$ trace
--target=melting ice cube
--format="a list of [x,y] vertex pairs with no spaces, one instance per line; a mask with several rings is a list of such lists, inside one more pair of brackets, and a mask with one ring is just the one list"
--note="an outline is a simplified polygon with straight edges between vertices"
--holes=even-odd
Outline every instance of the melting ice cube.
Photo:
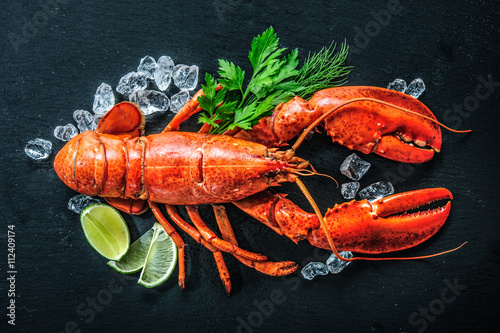
[[137,68],[137,72],[144,73],[147,77],[147,78],[152,80],[154,79],[154,75],[156,68],[156,62],[154,58],[149,55],[141,59],[139,66]]
[[327,275],[328,273],[328,269],[327,265],[321,262],[309,262],[301,271],[301,273],[305,279],[310,280],[312,280],[315,276],[320,275]]
[[170,105],[170,102],[167,96],[163,93],[158,91],[150,90],[138,90],[130,95],[129,100],[139,106],[145,115],[148,115],[158,111],[167,111]]
[[342,174],[353,180],[358,180],[367,172],[371,165],[371,164],[365,161],[360,158],[354,153],[347,157],[341,165],[340,170]]
[[405,80],[397,78],[392,82],[388,84],[387,89],[389,89],[397,91],[404,93],[407,89],[407,84]]
[[93,116],[89,111],[83,110],[75,110],[73,114],[73,118],[74,118],[77,124],[78,129],[82,132],[89,130],[93,130]]
[[27,156],[35,160],[44,160],[48,158],[51,153],[52,149],[52,145],[51,141],[39,138],[28,141],[24,149]]
[[182,90],[191,90],[196,88],[198,81],[199,68],[195,65],[190,66],[179,64],[174,67],[172,74],[172,76],[175,86]]
[[63,141],[68,141],[79,133],[77,129],[74,125],[70,124],[68,124],[64,126],[57,126],[54,130],[54,136],[59,139]]
[[83,211],[82,210],[91,205],[96,203],[100,203],[100,201],[96,198],[91,197],[83,194],[80,194],[76,196],[71,198],[68,202],[68,208],[78,214],[79,214]]
[[147,88],[148,82],[146,74],[139,72],[130,72],[122,77],[119,82],[116,88],[116,91],[124,95],[129,95],[138,90],[143,90]]
[[154,79],[156,84],[158,88],[162,91],[166,90],[169,86],[172,78],[172,72],[174,67],[174,63],[170,56],[162,56],[158,59],[156,69],[154,73]]
[[357,192],[359,190],[360,184],[359,182],[348,182],[350,183],[346,183],[342,184],[341,188],[341,192],[342,196],[346,199],[354,199]]
[[[334,274],[338,274],[339,273],[352,262],[348,261],[344,261],[337,258],[333,252],[326,262],[326,264],[330,273]],[[342,251],[338,253],[341,255],[339,256],[349,259],[353,257],[352,253],[348,251]]]
[[415,98],[418,98],[425,90],[425,85],[422,79],[418,78],[411,82],[405,92],[407,94]]
[[94,99],[93,108],[93,112],[96,114],[103,115],[113,107],[115,103],[115,97],[113,93],[113,90],[111,86],[105,83],[101,83],[101,85],[97,88]]
[[386,196],[393,194],[394,190],[393,185],[389,182],[385,181],[381,181],[372,184],[359,192],[360,199],[365,199],[369,201],[375,201]]
[[190,98],[189,92],[187,90],[183,90],[178,93],[172,96],[171,97],[171,103],[170,110],[174,113],[178,113],[181,108],[185,105]]

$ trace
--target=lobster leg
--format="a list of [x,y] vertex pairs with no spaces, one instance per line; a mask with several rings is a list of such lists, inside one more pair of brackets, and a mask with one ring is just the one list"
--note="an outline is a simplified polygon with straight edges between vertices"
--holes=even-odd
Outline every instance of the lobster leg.
[[[199,106],[199,102],[197,101],[198,97],[203,95],[203,91],[201,88],[179,111],[164,129],[163,132],[174,131],[178,131],[180,124],[188,119],[193,115],[201,111],[203,109]],[[223,88],[219,85],[216,89],[217,91]]]
[[150,202],[149,201],[149,205],[154,214],[156,218],[168,234],[172,239],[177,247],[179,252],[179,275],[178,280],[179,286],[183,289],[185,289],[185,255],[184,250],[185,244],[181,237],[173,227],[168,222],[159,209],[156,203]]
[[220,278],[224,285],[227,294],[229,295],[231,291],[231,287],[230,276],[226,266],[221,252],[204,239],[198,231],[198,230],[185,221],[178,213],[175,206],[169,205],[165,205],[168,213],[170,217],[178,226],[195,240],[205,246],[208,250],[212,252],[218,269]]
[[251,260],[258,261],[262,261],[267,260],[267,256],[250,252],[242,249],[228,242],[217,237],[215,233],[206,226],[198,212],[197,206],[186,206],[189,215],[193,223],[200,233],[203,238],[216,248],[224,252],[235,254],[246,258]]
[[[296,271],[298,265],[294,262],[290,261],[279,262],[265,261],[253,261],[238,255],[233,254],[235,258],[245,265],[249,267],[253,268],[262,273],[273,276],[286,276]],[[224,239],[232,243],[233,245],[237,246],[238,244],[229,220],[224,206],[220,205],[213,205],[214,211],[218,225]]]
[[404,212],[438,200],[452,199],[452,195],[448,190],[441,188],[412,191],[393,195],[374,202],[362,201],[353,201],[339,205],[329,210],[324,217],[326,228],[322,228],[316,215],[304,211],[282,195],[265,191],[240,201],[233,203],[238,207],[253,217],[269,226],[274,230],[286,236],[295,242],[306,239],[314,246],[331,250],[326,233],[330,236],[336,248],[340,250],[371,254],[385,253],[407,249],[422,243],[436,233],[444,223],[450,211],[450,202],[444,206],[424,212],[419,212],[408,214]]

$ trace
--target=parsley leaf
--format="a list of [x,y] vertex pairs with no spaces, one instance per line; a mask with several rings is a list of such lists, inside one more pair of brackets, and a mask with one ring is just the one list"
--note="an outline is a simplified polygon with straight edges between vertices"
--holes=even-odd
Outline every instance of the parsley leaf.
[[[288,55],[281,57],[287,49],[278,47],[279,40],[272,26],[261,34],[253,39],[248,56],[253,70],[245,88],[245,71],[240,67],[226,60],[219,59],[218,82],[214,77],[207,73],[205,77],[206,85],[202,85],[204,96],[197,97],[201,108],[207,112],[200,115],[199,122],[212,125],[210,133],[221,134],[225,131],[238,127],[245,130],[249,130],[263,117],[270,114],[278,104],[287,102],[296,95],[303,97],[323,88],[344,84],[346,79],[338,79],[350,73],[350,67],[344,66],[348,51],[347,45],[343,45],[339,53],[334,53],[335,45],[333,44],[317,53],[309,56],[302,68],[298,69],[299,62],[297,49],[292,50]],[[223,88],[217,91],[218,83]]]

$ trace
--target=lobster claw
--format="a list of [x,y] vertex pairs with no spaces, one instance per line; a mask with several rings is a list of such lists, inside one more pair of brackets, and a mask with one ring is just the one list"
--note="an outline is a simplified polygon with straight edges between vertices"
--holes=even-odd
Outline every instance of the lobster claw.
[[[452,199],[452,195],[446,188],[432,188],[400,193],[373,202],[363,201],[352,201],[336,205],[333,209],[329,209],[324,217],[327,231],[330,235],[336,248],[340,250],[371,254],[376,254],[402,250],[413,247],[423,242],[432,236],[441,228],[449,214],[451,205],[449,200],[444,206],[422,212],[408,214],[407,211],[438,200]],[[310,232],[307,238],[313,246],[330,249],[323,227]]]
[[360,151],[366,154],[373,152],[386,158],[401,162],[416,163],[426,162],[434,156],[434,152],[440,151],[442,141],[440,128],[434,115],[423,103],[408,95],[395,91],[376,87],[353,86],[326,89],[319,91],[309,100],[309,104],[315,109],[325,113],[335,108],[340,108],[327,117],[323,124],[328,134],[332,137],[333,141],[352,149]]

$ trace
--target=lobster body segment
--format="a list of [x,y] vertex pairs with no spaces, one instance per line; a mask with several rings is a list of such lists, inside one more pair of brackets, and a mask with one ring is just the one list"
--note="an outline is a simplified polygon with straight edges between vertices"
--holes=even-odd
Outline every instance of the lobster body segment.
[[182,132],[168,132],[142,137],[129,138],[97,133],[89,131],[75,137],[60,151],[55,160],[55,170],[62,180],[73,189],[87,195],[97,195],[107,198],[139,199],[172,205],[191,205],[225,203],[239,200],[264,190],[277,182],[289,180],[294,175],[289,175],[286,169],[297,167],[296,163],[304,161],[298,158],[288,161],[281,158],[289,158],[275,153],[263,145],[227,136]]

